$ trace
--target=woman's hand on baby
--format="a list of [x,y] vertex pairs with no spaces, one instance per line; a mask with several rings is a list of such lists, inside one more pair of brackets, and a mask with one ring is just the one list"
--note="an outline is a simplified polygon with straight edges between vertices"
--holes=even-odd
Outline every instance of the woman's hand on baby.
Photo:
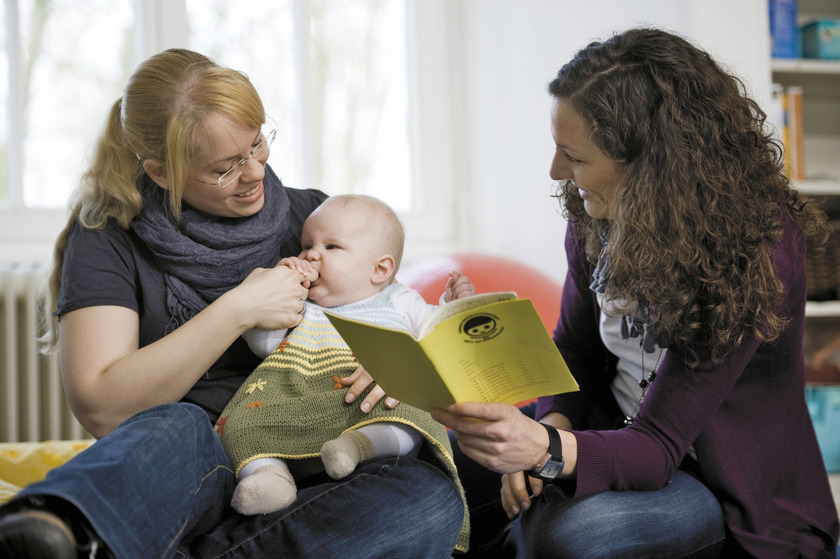
[[307,288],[319,277],[319,273],[309,261],[298,257],[286,257],[279,261],[278,265],[283,265],[298,272],[303,278],[302,285]]
[[444,300],[448,302],[470,296],[475,295],[476,291],[471,281],[460,271],[450,271],[445,290]]
[[[350,403],[356,400],[374,381],[370,375],[363,367],[359,366],[349,377],[341,378],[340,383],[349,388],[345,398],[346,402]],[[385,398],[384,406],[389,409],[392,409],[398,405],[399,401],[392,398],[386,397],[385,392],[380,386],[375,385],[360,404],[360,408],[364,413],[368,413],[382,398]]]
[[258,268],[251,272],[239,286],[229,293],[237,295],[236,304],[243,324],[246,328],[256,327],[270,330],[288,328],[298,325],[302,318],[301,313],[309,291],[301,282],[300,273],[285,266],[276,266],[272,268]]

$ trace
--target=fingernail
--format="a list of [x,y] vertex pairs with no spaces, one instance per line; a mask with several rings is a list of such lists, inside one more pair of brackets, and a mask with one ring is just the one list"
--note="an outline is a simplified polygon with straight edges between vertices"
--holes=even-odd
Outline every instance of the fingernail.
[[396,405],[397,401],[391,398],[388,398],[386,401],[386,405],[389,407],[393,407]]
[[352,393],[348,392],[345,399],[347,403],[351,403],[356,399],[356,395]]
[[361,405],[361,410],[366,413],[370,410],[371,407],[369,403],[366,402]]

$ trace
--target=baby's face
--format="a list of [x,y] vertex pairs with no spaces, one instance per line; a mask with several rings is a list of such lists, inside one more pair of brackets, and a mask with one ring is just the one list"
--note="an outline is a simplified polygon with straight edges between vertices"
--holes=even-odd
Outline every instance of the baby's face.
[[354,206],[346,207],[342,205],[328,203],[317,210],[305,223],[302,234],[302,251],[299,258],[308,260],[319,273],[319,278],[309,287],[309,299],[324,307],[333,307],[359,301],[375,295],[380,289],[372,280],[376,260],[380,252],[375,233],[377,224],[366,218],[365,212],[356,211]]

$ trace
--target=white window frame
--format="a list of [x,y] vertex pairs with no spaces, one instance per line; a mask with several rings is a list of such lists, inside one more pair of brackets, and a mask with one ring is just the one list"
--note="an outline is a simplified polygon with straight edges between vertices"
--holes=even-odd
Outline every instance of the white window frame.
[[[463,218],[464,199],[469,189],[465,188],[463,154],[457,131],[463,129],[459,119],[463,111],[457,109],[462,89],[458,56],[460,52],[458,27],[461,3],[444,0],[406,0],[408,35],[411,146],[414,172],[414,209],[402,215],[407,231],[406,259],[460,249],[467,224]],[[13,89],[19,81],[10,79],[9,136],[9,206],[0,210],[0,261],[45,261],[51,258],[54,239],[66,222],[68,210],[27,208],[23,206],[21,168],[14,162],[21,161],[20,144],[13,139],[22,137],[21,94]],[[136,26],[135,65],[155,53],[167,48],[185,46],[188,32],[185,0],[135,0]],[[18,74],[17,62],[19,46],[17,0],[3,0],[6,13],[10,77]],[[305,18],[307,0],[295,0],[295,18]],[[301,48],[298,56],[305,57],[305,51]],[[301,128],[306,129],[306,115]]]

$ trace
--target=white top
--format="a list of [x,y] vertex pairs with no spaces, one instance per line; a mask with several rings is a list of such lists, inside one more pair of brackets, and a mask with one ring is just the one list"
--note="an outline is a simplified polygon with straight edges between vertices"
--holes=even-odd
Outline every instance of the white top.
[[[604,344],[609,351],[618,358],[617,369],[618,373],[614,379],[611,388],[613,394],[622,412],[627,416],[632,416],[634,410],[642,395],[642,389],[639,385],[640,380],[647,377],[648,372],[654,369],[664,356],[665,349],[660,349],[650,354],[645,354],[641,348],[641,338],[630,338],[622,341],[620,334],[620,327],[621,315],[611,310],[613,306],[599,295],[599,301],[601,309],[599,327],[600,335]],[[696,455],[693,446],[687,449],[687,453],[696,459]]]
[[[642,390],[638,382],[648,374],[642,367],[642,351],[640,338],[631,338],[623,341],[620,336],[620,315],[612,311],[612,306],[599,295],[601,306],[599,329],[602,340],[607,349],[618,358],[617,369],[618,373],[614,379],[611,388],[614,396],[624,415],[631,416],[637,403],[641,397]],[[658,351],[651,354],[645,354],[644,359],[645,368],[649,371],[655,366],[660,351]]]
[[[402,284],[397,283],[387,286],[387,296],[397,311],[407,317],[411,325],[411,333],[415,335],[423,323],[436,306],[427,304],[419,292]],[[246,341],[253,352],[259,357],[264,358],[271,354],[287,336],[289,329],[267,330],[254,328],[245,332],[242,336]],[[355,303],[361,303],[381,296],[385,290],[369,298]],[[307,301],[308,306],[316,304]],[[443,295],[439,301],[444,302]]]

